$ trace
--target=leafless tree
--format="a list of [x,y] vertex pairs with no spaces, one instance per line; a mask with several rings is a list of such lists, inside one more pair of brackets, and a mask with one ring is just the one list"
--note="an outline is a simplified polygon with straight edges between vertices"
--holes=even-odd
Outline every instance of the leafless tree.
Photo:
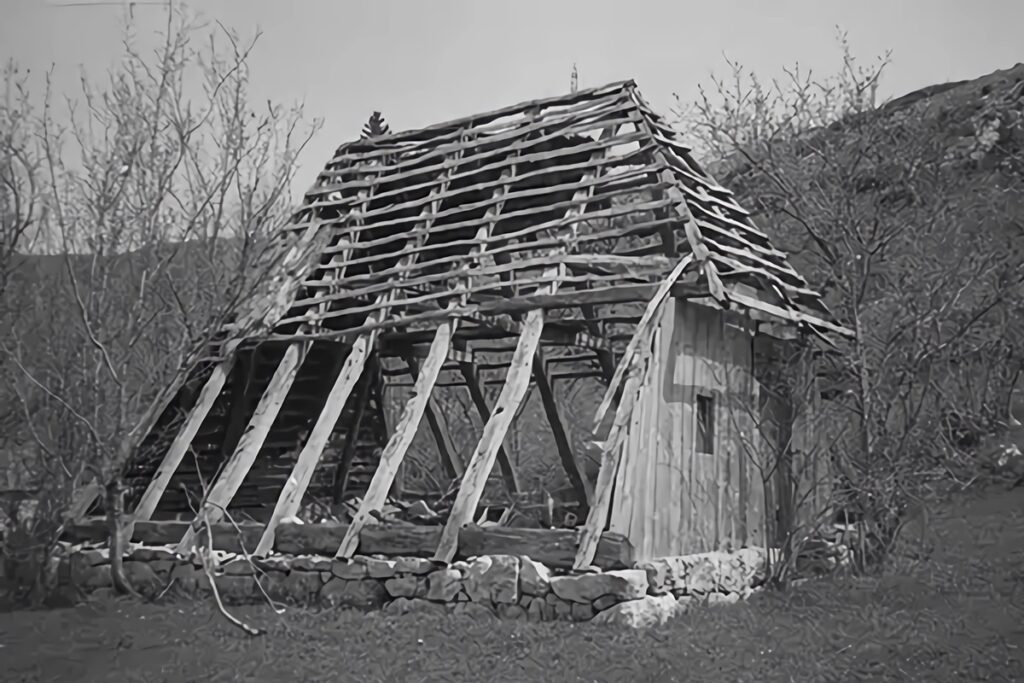
[[127,29],[122,59],[103,81],[82,74],[80,95],[60,105],[47,77],[42,97],[33,100],[27,82],[12,68],[5,73],[7,99],[0,117],[0,171],[4,261],[0,261],[4,309],[10,323],[0,337],[9,400],[20,409],[15,431],[22,447],[7,453],[9,467],[16,465],[24,487],[38,488],[36,512],[21,532],[31,558],[47,557],[56,543],[72,492],[90,479],[106,487],[108,511],[117,509],[120,493],[119,468],[144,436],[145,426],[162,410],[200,352],[209,348],[215,334],[267,283],[283,252],[278,229],[287,217],[295,160],[319,124],[305,125],[300,106],[256,105],[249,90],[249,58],[256,40],[245,43],[221,25],[210,27],[180,12],[170,12],[160,47],[152,54],[142,52]]
[[679,108],[679,117],[720,180],[735,189],[760,222],[857,336],[829,359],[827,380],[837,392],[849,426],[848,436],[833,443],[831,456],[849,500],[875,535],[881,556],[893,544],[907,509],[916,506],[931,483],[964,462],[962,445],[951,437],[950,428],[967,424],[978,433],[1004,422],[1007,398],[1022,357],[1018,327],[1022,288],[1020,228],[1015,226],[1011,197],[1020,197],[1020,177],[1011,171],[1017,151],[999,148],[1008,117],[990,101],[982,110],[948,101],[943,116],[924,110],[926,103],[901,102],[879,105],[875,97],[889,57],[861,69],[841,34],[842,62],[838,74],[821,79],[795,68],[785,71],[786,80],[766,82],[730,62],[731,80],[714,79],[696,102]]

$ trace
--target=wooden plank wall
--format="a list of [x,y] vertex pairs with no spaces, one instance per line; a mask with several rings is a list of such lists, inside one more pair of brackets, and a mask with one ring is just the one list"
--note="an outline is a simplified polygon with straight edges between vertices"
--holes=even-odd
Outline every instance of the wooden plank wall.
[[[665,307],[654,342],[651,372],[633,411],[624,458],[617,473],[609,529],[627,535],[633,543],[639,559],[717,549],[727,543],[735,545],[763,543],[765,501],[759,475],[751,461],[751,448],[757,449],[757,385],[753,378],[751,335],[746,331],[726,326],[721,312],[679,300]],[[715,407],[715,453],[696,453],[696,401],[701,392],[713,395]]]

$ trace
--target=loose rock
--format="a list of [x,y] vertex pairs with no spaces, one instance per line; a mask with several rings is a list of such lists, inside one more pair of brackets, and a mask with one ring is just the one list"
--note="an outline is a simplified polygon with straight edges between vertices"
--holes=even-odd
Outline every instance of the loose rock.
[[648,595],[638,599],[620,603],[596,615],[590,622],[594,623],[638,629],[647,628],[660,625],[681,614],[684,610],[671,595],[664,595],[654,596]]
[[472,601],[483,602],[488,601],[498,604],[513,604],[517,602],[519,583],[519,560],[516,556],[506,555],[495,555],[476,558],[470,565],[465,580],[466,591]]
[[561,599],[573,602],[589,604],[599,597],[611,595],[621,600],[630,600],[639,598],[647,593],[648,579],[645,570],[617,570],[599,574],[587,574],[576,576],[553,577],[550,583],[553,592]]

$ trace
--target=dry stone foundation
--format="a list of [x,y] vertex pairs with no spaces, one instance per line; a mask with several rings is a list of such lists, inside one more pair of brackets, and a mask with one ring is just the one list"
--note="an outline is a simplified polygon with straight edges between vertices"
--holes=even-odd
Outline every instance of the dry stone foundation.
[[[376,610],[391,614],[433,612],[478,617],[496,617],[534,621],[585,621],[641,628],[660,624],[685,612],[690,605],[734,602],[750,595],[764,581],[766,552],[756,547],[730,552],[715,552],[647,561],[632,569],[578,574],[559,573],[529,557],[514,555],[486,555],[440,567],[428,559],[415,557],[356,556],[351,561],[311,555],[276,555],[253,559],[227,552],[214,551],[214,582],[223,601],[231,605],[272,601],[294,605]],[[199,558],[178,556],[170,548],[137,546],[125,557],[124,566],[129,580],[142,591],[186,599],[201,598],[211,593],[210,579]],[[105,547],[69,547],[62,561],[62,579],[86,592],[110,589],[109,560]]]

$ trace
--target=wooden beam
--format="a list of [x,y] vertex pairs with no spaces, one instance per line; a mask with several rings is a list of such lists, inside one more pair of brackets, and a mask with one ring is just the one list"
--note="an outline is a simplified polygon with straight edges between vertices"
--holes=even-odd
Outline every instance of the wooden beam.
[[551,427],[558,453],[564,469],[573,488],[581,510],[588,510],[592,496],[592,492],[589,480],[581,470],[572,450],[571,444],[559,414],[557,404],[552,387],[548,379],[542,349],[538,347],[533,358],[533,377],[540,395],[546,416]]
[[[425,411],[427,422],[435,441],[442,466],[449,478],[461,477],[464,473],[464,466],[459,458],[447,428],[441,417],[443,411],[432,396],[428,401]],[[408,354],[404,358],[410,374],[415,382],[419,375],[419,364],[415,356]]]
[[92,505],[104,491],[103,486],[97,481],[94,480],[75,491],[71,505],[65,516],[70,520],[76,523],[83,519]]
[[[460,372],[464,378],[467,389],[483,423],[487,423],[493,415],[484,391],[484,387],[480,380],[477,367],[471,363],[459,363]],[[510,496],[515,496],[519,490],[517,475],[510,458],[503,445],[499,445],[497,453],[497,459],[502,478],[506,489]]]
[[236,358],[238,342],[229,342],[225,347],[227,357],[216,366],[202,389],[195,405],[189,413],[184,424],[169,447],[155,475],[147,487],[126,524],[125,533],[130,537],[132,523],[150,519],[167,487],[201,426],[222,390]]
[[[585,324],[592,336],[604,339],[599,323],[595,305],[582,304],[580,308],[585,320]],[[597,349],[599,362],[605,380],[610,383],[615,373],[616,365],[614,361],[614,357],[609,344],[607,349]]]
[[435,561],[450,562],[457,548],[459,530],[472,519],[495,460],[497,452],[528,389],[531,371],[531,361],[537,349],[544,321],[543,310],[532,310],[527,315],[522,335],[513,356],[506,381],[495,405],[494,410],[484,427],[482,436],[469,462],[434,556]]
[[245,353],[238,351],[237,360],[232,372],[240,380],[236,383],[233,381],[229,397],[228,418],[221,449],[222,457],[226,459],[232,453],[243,433],[246,424],[248,391],[253,379],[253,373],[257,363],[258,346],[251,351]]
[[347,482],[350,470],[359,442],[359,438],[366,413],[374,379],[369,372],[370,363],[374,361],[372,348],[368,352],[367,369],[364,369],[362,381],[357,383],[358,391],[356,398],[357,403],[348,424],[340,461],[336,469],[332,489],[332,501],[337,504],[342,502],[347,486]]
[[681,259],[662,283],[653,297],[649,301],[632,337],[622,356],[595,415],[593,426],[595,434],[599,433],[606,416],[627,371],[632,365],[634,356],[640,346],[650,341],[656,315],[670,295],[675,284],[695,258],[691,253]]
[[[458,558],[498,554],[525,555],[552,568],[567,569],[572,567],[579,535],[576,529],[528,529],[469,525],[460,530]],[[395,524],[363,527],[359,535],[360,554],[392,557],[429,557],[437,546],[442,530],[440,526]],[[340,522],[326,522],[314,524],[299,524],[284,522],[276,530],[274,552],[293,555],[329,555],[334,552],[347,532],[348,525]],[[266,525],[241,520],[237,525],[224,522],[211,525],[213,549],[239,553],[254,546],[263,534]],[[625,569],[634,567],[634,550],[629,540],[620,534],[606,533],[601,536],[593,564],[604,569]],[[131,540],[148,546],[173,544],[181,537],[190,522],[181,520],[139,522]],[[107,539],[106,519],[95,517],[67,527],[62,538],[69,541],[102,543]]]
[[[323,450],[334,430],[348,400],[363,373],[377,335],[373,330],[357,339],[349,351],[316,421],[279,496],[267,527],[255,550],[256,555],[268,554],[273,547],[275,530],[281,520],[295,515],[301,504]],[[358,437],[358,424],[355,434],[350,434],[350,439]]]
[[308,342],[295,342],[287,348],[275,372],[233,454],[224,467],[205,499],[196,519],[182,538],[176,549],[180,554],[186,554],[192,550],[197,528],[197,522],[205,517],[211,523],[223,520],[226,509],[252,466],[275,420],[308,349]]
[[371,512],[379,511],[383,506],[403,458],[412,442],[449,349],[454,328],[458,322],[451,318],[438,328],[428,356],[417,379],[412,398],[407,402],[393,434],[382,454],[367,491],[335,555],[340,558],[350,558],[358,548],[359,532],[371,517]]
[[580,542],[574,563],[574,569],[583,570],[593,565],[596,549],[608,517],[614,484],[627,434],[627,425],[631,416],[633,405],[646,376],[650,348],[645,346],[631,364],[629,372],[608,438],[603,442],[597,441],[593,442],[601,448],[601,464],[590,510],[580,538]]

